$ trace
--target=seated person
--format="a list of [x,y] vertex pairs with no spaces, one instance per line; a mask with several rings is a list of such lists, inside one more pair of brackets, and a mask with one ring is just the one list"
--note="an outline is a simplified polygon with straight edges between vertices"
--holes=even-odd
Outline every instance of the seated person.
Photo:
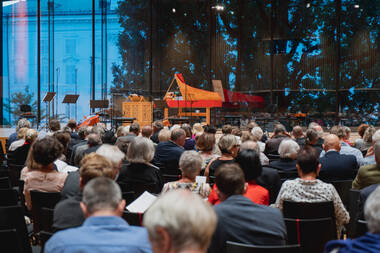
[[206,251],[216,226],[216,215],[212,208],[199,197],[195,194],[182,190],[176,190],[164,194],[157,199],[144,215],[143,226],[147,228],[152,247],[154,253],[178,253],[183,252],[202,253]]
[[248,186],[245,181],[244,174],[237,164],[225,164],[220,167],[216,173],[216,184],[218,189],[217,193],[222,203],[213,207],[218,217],[217,227],[208,250],[209,253],[222,253],[226,252],[226,241],[232,241],[246,244],[261,245],[285,245],[286,241],[286,229],[281,211],[262,205],[256,204],[242,195]]
[[[236,162],[244,172],[245,178],[247,185],[246,191],[244,192],[244,196],[251,200],[255,203],[265,205],[269,205],[269,194],[268,190],[261,186],[256,183],[256,178],[260,176],[262,172],[262,168],[258,154],[255,150],[250,150],[249,149],[240,151],[235,159]],[[213,189],[208,199],[209,202],[214,205],[220,203],[220,201],[217,192],[217,187],[214,183]]]
[[[30,148],[37,138],[38,137],[38,133],[36,130],[32,129],[27,129],[24,136],[22,140],[22,145],[16,148],[12,151],[8,151],[7,156],[8,164],[24,165],[26,161]],[[17,142],[13,142],[11,146],[16,143],[18,142],[16,141]]]
[[102,156],[95,153],[91,153],[83,158],[80,170],[80,178],[79,183],[81,191],[78,195],[62,200],[55,206],[54,211],[53,228],[55,231],[79,226],[82,225],[83,221],[85,220],[84,215],[80,207],[80,202],[82,199],[82,192],[85,185],[92,179],[98,177],[107,177],[113,179],[115,175],[112,165],[109,160]]
[[239,149],[239,145],[236,136],[229,134],[225,134],[219,139],[218,146],[221,153],[221,157],[218,157],[212,161],[211,160],[205,170],[204,174],[206,177],[213,176],[219,167],[223,164],[233,163],[235,158],[238,153]]
[[294,140],[288,139],[284,139],[281,143],[279,147],[280,160],[276,160],[269,162],[269,166],[278,170],[285,171],[296,171],[296,158],[297,154],[300,149],[299,145]]
[[146,138],[139,136],[140,137],[135,137],[129,145],[127,155],[127,159],[129,163],[125,168],[125,170],[119,176],[117,180],[120,183],[128,184],[128,182],[148,183],[155,183],[155,188],[154,193],[158,193],[161,192],[163,185],[163,181],[160,170],[149,162],[153,159],[154,153],[154,146],[153,142]]
[[331,134],[327,136],[326,135],[323,146],[326,153],[324,156],[319,159],[321,164],[320,177],[321,178],[331,181],[334,180],[345,180],[354,179],[357,173],[358,167],[355,156],[340,153],[341,148],[341,144],[338,137],[333,134]]
[[180,157],[184,151],[183,147],[186,141],[186,134],[184,130],[180,128],[175,129],[171,130],[170,137],[169,141],[160,142],[156,147],[153,163],[157,166],[161,166],[166,165],[170,163],[178,170],[178,164]]
[[162,193],[172,190],[177,189],[186,189],[198,194],[203,198],[207,198],[210,193],[210,188],[209,184],[205,183],[199,183],[195,181],[196,177],[200,174],[202,163],[202,157],[195,151],[185,151],[181,156],[179,163],[179,167],[182,173],[182,177],[180,180],[166,183],[162,189]]
[[374,184],[380,183],[380,142],[377,142],[374,146],[375,159],[376,163],[376,164],[371,165],[367,165],[360,167],[355,179],[354,180],[352,184],[352,188],[360,190],[361,189],[371,185]]
[[366,202],[364,210],[365,218],[369,232],[362,236],[353,240],[349,239],[343,240],[336,240],[328,242],[326,245],[325,253],[354,253],[367,252],[371,253],[380,252],[380,187],[377,187],[375,191],[371,193]]
[[60,157],[63,151],[63,147],[56,138],[50,136],[46,136],[45,138],[37,140],[32,146],[28,158],[27,167],[23,169],[29,172],[25,173],[21,173],[25,175],[24,193],[26,202],[27,209],[31,210],[32,206],[30,194],[30,190],[35,190],[45,192],[60,192],[67,176],[67,173],[59,172],[55,169],[54,165],[54,161],[59,157]]
[[266,142],[265,147],[264,154],[270,158],[270,156],[274,157],[279,156],[278,149],[281,142],[285,139],[290,138],[289,134],[286,131],[286,127],[281,124],[279,124],[275,125],[273,132],[275,134]]
[[5,146],[6,150],[9,151],[9,148],[11,144],[15,141],[17,141],[18,137],[18,133],[19,129],[24,128],[31,128],[31,122],[27,119],[25,118],[21,118],[17,123],[16,130],[17,131],[13,133],[7,138]]
[[299,202],[314,202],[333,201],[338,232],[338,236],[339,238],[340,227],[349,222],[349,215],[344,206],[335,188],[332,184],[325,183],[318,179],[316,179],[319,173],[321,166],[318,160],[317,151],[313,148],[306,146],[301,150],[297,156],[297,167],[299,178],[292,180],[288,180],[284,182],[278,195],[275,206],[281,210],[282,210],[284,200]]
[[321,139],[317,131],[313,128],[306,130],[306,136],[305,145],[311,146],[311,147],[315,148],[318,153],[318,157],[323,150],[322,147],[323,142],[322,144],[319,143]]
[[214,147],[216,142],[215,135],[210,133],[205,132],[203,133],[197,137],[196,142],[196,148],[202,158],[203,163],[202,164],[202,171],[204,172],[205,169],[209,163],[211,161],[218,157],[218,156],[213,153]]
[[44,253],[58,253],[63,252],[67,253],[82,252],[111,252],[115,253],[128,252],[151,252],[151,249],[148,238],[148,234],[145,228],[132,226],[128,225],[126,221],[121,218],[125,207],[125,200],[123,200],[119,186],[111,179],[102,177],[98,177],[87,183],[83,191],[83,198],[80,205],[86,219],[82,226],[75,228],[68,229],[55,233],[48,241],[45,246]]

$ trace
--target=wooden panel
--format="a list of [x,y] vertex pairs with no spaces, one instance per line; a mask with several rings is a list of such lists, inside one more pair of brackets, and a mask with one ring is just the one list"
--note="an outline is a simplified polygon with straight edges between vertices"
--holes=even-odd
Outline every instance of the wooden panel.
[[132,117],[136,118],[135,122],[139,123],[140,127],[142,127],[146,125],[152,125],[153,109],[152,102],[124,102],[123,105],[123,117]]

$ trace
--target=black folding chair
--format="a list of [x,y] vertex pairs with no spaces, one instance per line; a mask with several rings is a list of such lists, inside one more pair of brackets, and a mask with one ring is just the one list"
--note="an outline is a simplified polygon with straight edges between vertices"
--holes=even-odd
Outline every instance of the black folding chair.
[[53,232],[53,228],[52,228],[54,220],[53,221],[54,215],[54,209],[45,207],[42,207],[41,210],[41,230],[47,232]]
[[9,177],[1,177],[0,180],[0,189],[10,189],[11,187],[11,183]]
[[12,253],[23,253],[23,249],[22,249],[16,229],[7,229],[5,230],[0,230],[0,242],[1,252]]
[[11,184],[14,188],[14,186],[18,186],[19,181],[21,173],[21,171],[25,166],[24,164],[20,165],[9,163],[8,164],[8,169],[9,177],[11,181]]
[[356,227],[355,234],[354,238],[356,238],[364,235],[366,235],[364,234],[368,232],[367,222],[364,220],[358,220],[356,223]]
[[358,190],[350,189],[348,195],[349,195],[348,206],[348,211],[350,215],[350,221],[348,225],[347,223],[347,234],[349,238],[355,238],[356,234],[355,235],[356,231],[357,222],[359,218],[361,210],[360,205],[361,202],[360,197],[360,190]]
[[46,243],[50,238],[53,234],[52,232],[42,231],[40,231],[39,236],[40,241],[41,245],[41,253],[45,252],[44,251],[44,248]]
[[181,177],[180,175],[172,175],[164,174],[162,176],[165,184],[166,183],[176,181],[182,178]]
[[0,206],[14,206],[18,204],[18,193],[16,190],[12,189],[0,189]]
[[34,222],[34,227],[33,225],[35,235],[37,235],[42,229],[42,209],[43,207],[47,208],[54,209],[55,205],[60,201],[61,197],[61,196],[60,192],[43,192],[32,190],[31,189],[30,193],[32,205],[32,214]]
[[143,216],[145,214],[141,213],[133,213],[128,211],[124,211],[122,217],[129,225],[138,226],[142,226]]
[[126,205],[128,205],[136,199],[135,192],[133,191],[129,191],[131,192],[122,192],[122,196],[125,201],[126,201]]
[[285,245],[277,246],[279,245],[273,246],[265,246],[251,245],[227,241],[226,244],[226,253],[300,253],[300,245]]
[[344,205],[347,207],[349,203],[349,192],[352,187],[352,184],[353,180],[339,180],[335,181],[331,181],[327,183],[331,183],[334,186],[338,193]]
[[[32,251],[28,236],[26,224],[25,225],[24,211],[21,206],[9,206],[7,207],[0,207],[0,229],[2,230],[15,229],[17,233],[18,240],[18,244],[21,248],[23,253],[32,253]],[[9,251],[12,252],[14,251]]]
[[324,251],[325,245],[330,240],[336,239],[336,228],[335,222],[330,216],[329,218],[307,219],[296,219],[284,218],[287,230],[288,244],[299,244],[301,248],[301,252],[310,253],[320,253]]
[[332,226],[333,226],[332,230],[335,231],[335,239],[337,239],[335,217],[335,213],[334,206],[332,201],[307,203],[309,202],[299,202],[289,201],[283,200],[283,212],[284,218],[301,219],[310,219],[327,218],[331,218],[333,221]]
[[162,174],[171,175],[180,175],[183,173],[179,170],[178,161],[179,160],[169,160],[171,161],[167,161],[164,163],[156,165],[158,166]]
[[154,183],[149,183],[133,181],[129,181],[125,183],[118,183],[123,193],[124,192],[131,192],[131,191],[135,192],[135,196],[136,198],[142,194],[143,192],[147,191],[151,193],[158,193],[162,190],[160,189],[159,191],[157,185]]

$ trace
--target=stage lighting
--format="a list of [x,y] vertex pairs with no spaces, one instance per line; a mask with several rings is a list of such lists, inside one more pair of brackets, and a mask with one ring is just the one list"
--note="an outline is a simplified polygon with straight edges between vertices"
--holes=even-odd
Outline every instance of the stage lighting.
[[176,13],[176,9],[174,8],[172,8],[172,13]]
[[307,3],[306,6],[306,8],[310,8],[311,7],[311,3]]
[[217,11],[224,11],[224,6],[219,4],[218,4],[214,6],[212,6],[212,10],[213,9]]
[[359,9],[360,8],[359,4],[355,4],[354,7],[354,8]]

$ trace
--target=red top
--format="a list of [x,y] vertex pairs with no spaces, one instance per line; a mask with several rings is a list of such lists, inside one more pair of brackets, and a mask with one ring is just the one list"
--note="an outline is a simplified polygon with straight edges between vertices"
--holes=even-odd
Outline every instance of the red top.
[[[261,186],[256,184],[257,183],[253,180],[248,182],[248,187],[246,193],[243,195],[248,198],[256,204],[269,205],[269,194],[268,190]],[[217,195],[216,190],[217,188],[215,183],[213,187],[213,188],[208,198],[208,201],[213,205],[221,203]]]

